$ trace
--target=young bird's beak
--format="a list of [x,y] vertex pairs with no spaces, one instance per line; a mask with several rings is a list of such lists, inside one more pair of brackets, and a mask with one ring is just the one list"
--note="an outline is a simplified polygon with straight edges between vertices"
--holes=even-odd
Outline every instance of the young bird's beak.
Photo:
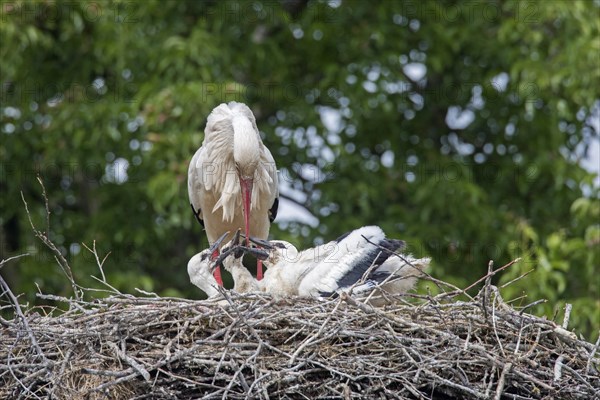
[[[212,255],[213,254],[218,254],[218,251],[217,251],[220,245],[229,234],[231,232],[227,231],[212,244],[209,249]],[[214,261],[214,256],[213,259]]]
[[255,248],[249,248],[244,246],[240,246],[240,247],[245,253],[249,253],[255,256],[257,259],[261,260],[265,260],[269,258],[269,253],[266,251],[261,249]]
[[258,246],[263,247],[267,249],[272,250],[275,248],[271,243],[265,240],[264,240],[250,236],[248,239],[253,243]]
[[241,230],[242,229],[238,229],[235,234],[232,240],[233,247],[234,246],[236,246],[240,244]]

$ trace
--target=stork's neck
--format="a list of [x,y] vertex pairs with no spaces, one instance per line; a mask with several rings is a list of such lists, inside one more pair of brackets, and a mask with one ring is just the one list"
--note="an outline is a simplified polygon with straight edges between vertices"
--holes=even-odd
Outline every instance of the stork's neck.
[[234,259],[233,257],[229,257],[229,259],[225,260],[223,264],[225,268],[231,273],[234,281],[234,290],[239,293],[243,293],[259,291],[259,286],[257,282],[247,269],[243,265],[241,259]]
[[250,120],[244,115],[237,114],[232,117],[232,125],[234,133],[233,138],[233,152],[234,160],[239,169],[240,177],[247,178],[252,178],[260,160],[260,139]]
[[218,285],[211,272],[208,263],[207,258],[209,254],[207,250],[192,257],[188,264],[188,272],[191,283],[201,289],[208,297],[212,297],[218,294],[219,292],[217,288]]

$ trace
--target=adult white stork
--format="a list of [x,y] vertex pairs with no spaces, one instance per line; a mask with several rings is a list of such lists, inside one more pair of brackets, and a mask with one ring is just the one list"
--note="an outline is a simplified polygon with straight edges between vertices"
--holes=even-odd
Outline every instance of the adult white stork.
[[[247,247],[239,245],[236,237],[222,248],[223,252],[216,263],[222,262],[225,268],[232,273],[236,282],[236,290],[241,292],[259,290],[281,297],[297,295],[308,297],[325,297],[334,296],[343,291],[349,291],[358,296],[370,294],[375,289],[392,294],[404,293],[412,288],[422,270],[429,265],[430,258],[416,259],[407,255],[400,255],[395,252],[403,248],[404,242],[392,239],[386,239],[382,230],[375,226],[366,226],[350,232],[331,242],[299,252],[292,244],[282,241],[267,242],[251,238],[252,241],[267,249],[266,253],[260,250],[251,251],[259,258],[266,258],[264,262],[268,269],[262,281],[257,282],[241,263],[243,253],[249,251]],[[370,303],[377,304],[380,295]]]
[[[199,222],[204,226],[210,244],[214,243],[219,236],[225,232],[233,232],[242,227],[246,235],[264,239],[268,237],[270,225],[277,213],[278,203],[278,182],[275,162],[268,148],[263,144],[257,127],[255,118],[249,107],[242,103],[232,102],[217,106],[208,116],[203,144],[193,156],[188,169],[188,195],[193,212]],[[262,263],[257,264],[257,278],[262,280]],[[222,285],[219,267],[215,271],[215,279]]]

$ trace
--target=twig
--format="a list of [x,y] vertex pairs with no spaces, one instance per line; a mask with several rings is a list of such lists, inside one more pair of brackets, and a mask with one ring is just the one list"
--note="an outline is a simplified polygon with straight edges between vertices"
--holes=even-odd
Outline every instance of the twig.
[[13,260],[28,256],[30,255],[29,253],[26,253],[22,254],[10,257],[1,261],[0,262],[0,269],[1,269],[9,262]]
[[598,337],[592,350],[588,358],[585,369],[586,372],[589,373],[591,372],[591,367],[592,361],[600,345],[600,330],[598,333]]
[[560,355],[555,361],[554,366],[554,376],[553,380],[556,384],[557,383],[561,380],[562,372],[561,374],[562,367],[562,363],[564,359],[564,355]]
[[499,379],[498,381],[498,385],[495,393],[494,400],[500,400],[502,396],[505,383],[506,377],[509,373],[512,367],[512,363],[506,363],[504,366]]
[[[500,348],[502,354],[504,358],[506,358],[506,354],[503,347],[502,342],[498,334],[498,331],[496,323],[496,316],[495,314],[496,308],[494,305],[492,308],[492,318],[493,332],[496,338],[498,344]],[[497,290],[495,290],[494,293],[495,297],[494,298],[494,303],[500,298],[499,302],[500,301],[502,301],[500,296]]]
[[565,314],[563,319],[562,328],[567,329],[567,328],[569,321],[572,308],[572,304],[568,303],[565,306]]
[[81,243],[89,252],[93,254],[96,260],[97,265],[100,271],[102,278],[102,282],[106,283],[106,277],[104,273],[103,266],[107,258],[110,254],[112,252],[108,252],[102,260],[100,262],[99,257],[96,248],[96,242],[94,239],[93,244],[93,249],[90,249],[85,243]]
[[477,285],[483,281],[488,279],[492,276],[500,272],[521,261],[521,258],[518,258],[514,260],[497,269],[492,271],[488,271],[488,274],[480,278],[466,288],[461,290],[465,292],[469,290]]
[[341,303],[341,299],[337,301],[335,306],[324,321],[316,333],[307,338],[296,350],[292,355],[292,356],[288,362],[288,366],[290,366],[294,363],[297,356],[310,344],[318,337],[320,336],[330,320],[339,307]]
[[547,302],[547,300],[545,299],[540,299],[538,300],[533,302],[521,308],[520,312],[519,310],[519,315],[521,315],[525,312],[524,311],[539,304]]
[[488,264],[488,269],[483,290],[482,303],[482,307],[484,312],[484,316],[486,319],[488,318],[487,303],[489,296],[489,292],[491,284],[491,281],[493,269],[493,262],[491,259]]
[[145,379],[143,380],[150,381],[150,375],[148,371],[139,363],[134,359],[126,354],[123,350],[119,349],[117,345],[113,342],[109,342],[108,345],[118,357],[129,365],[139,374]]
[[20,306],[19,302],[2,276],[0,274],[0,285],[3,291],[9,298],[14,308],[17,315],[21,321],[31,341],[31,344],[38,355],[38,356],[42,358],[44,364],[49,366],[49,361],[46,357],[44,353],[38,343],[28,323],[27,319],[23,313]]
[[501,290],[502,289],[506,287],[509,286],[515,282],[527,276],[532,272],[536,270],[534,269],[532,269],[528,271],[511,280],[507,282],[500,286]]
[[30,224],[35,236],[43,242],[54,254],[56,260],[71,285],[75,298],[79,300],[80,298],[80,294],[76,284],[69,264],[61,252],[49,238],[49,212],[48,197],[47,199],[45,188],[40,178],[38,176],[38,181],[42,188],[46,210],[47,232],[45,233],[38,230],[35,226],[32,220],[28,206],[23,193],[21,190],[21,196]]

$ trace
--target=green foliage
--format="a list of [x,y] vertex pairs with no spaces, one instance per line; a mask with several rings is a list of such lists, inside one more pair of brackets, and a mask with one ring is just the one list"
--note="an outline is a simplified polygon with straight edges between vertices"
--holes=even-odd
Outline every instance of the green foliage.
[[600,225],[594,222],[600,221],[600,204],[588,198],[580,198],[575,201],[571,208],[573,226],[552,233],[543,238],[539,236],[531,225],[524,221],[517,226],[513,234],[521,240],[511,244],[513,257],[522,257],[521,265],[526,268],[509,270],[502,277],[501,282],[506,283],[516,278],[523,272],[532,271],[527,277],[505,288],[505,295],[515,298],[526,295],[518,300],[523,306],[540,298],[545,298],[549,302],[533,307],[538,314],[551,316],[557,314],[561,317],[566,303],[570,303],[576,308],[569,321],[584,332],[594,332],[600,324],[600,299],[597,295],[600,291],[600,281],[597,277],[597,268],[600,263],[600,253],[597,248],[600,243]]
[[320,219],[317,227],[289,221],[273,228],[272,235],[305,246],[366,224],[380,224],[390,236],[407,239],[412,253],[434,257],[433,276],[466,285],[485,273],[490,258],[499,266],[520,255],[525,260],[505,272],[500,282],[507,282],[532,268],[531,274],[504,289],[507,296],[528,295],[523,305],[542,297],[550,301],[534,310],[552,316],[555,306],[574,303],[573,325],[590,338],[598,332],[599,204],[593,175],[581,168],[579,161],[594,135],[592,112],[598,105],[600,34],[597,2],[462,2],[302,2],[148,1],[49,2],[2,1],[0,18],[1,130],[0,164],[2,259],[28,251],[31,255],[2,270],[14,289],[33,301],[37,286],[44,292],[69,292],[52,257],[31,234],[20,193],[25,196],[37,227],[45,225],[44,202],[35,176],[40,175],[46,186],[52,212],[50,236],[68,258],[81,285],[97,284],[89,275],[100,276],[95,260],[80,244],[96,242],[102,256],[110,252],[104,267],[108,280],[120,290],[133,292],[135,287],[164,294],[199,297],[184,268],[190,256],[206,246],[205,237],[188,209],[186,182],[187,163],[202,140],[206,115],[220,102],[235,100],[250,104],[287,185],[304,194],[299,203]]

